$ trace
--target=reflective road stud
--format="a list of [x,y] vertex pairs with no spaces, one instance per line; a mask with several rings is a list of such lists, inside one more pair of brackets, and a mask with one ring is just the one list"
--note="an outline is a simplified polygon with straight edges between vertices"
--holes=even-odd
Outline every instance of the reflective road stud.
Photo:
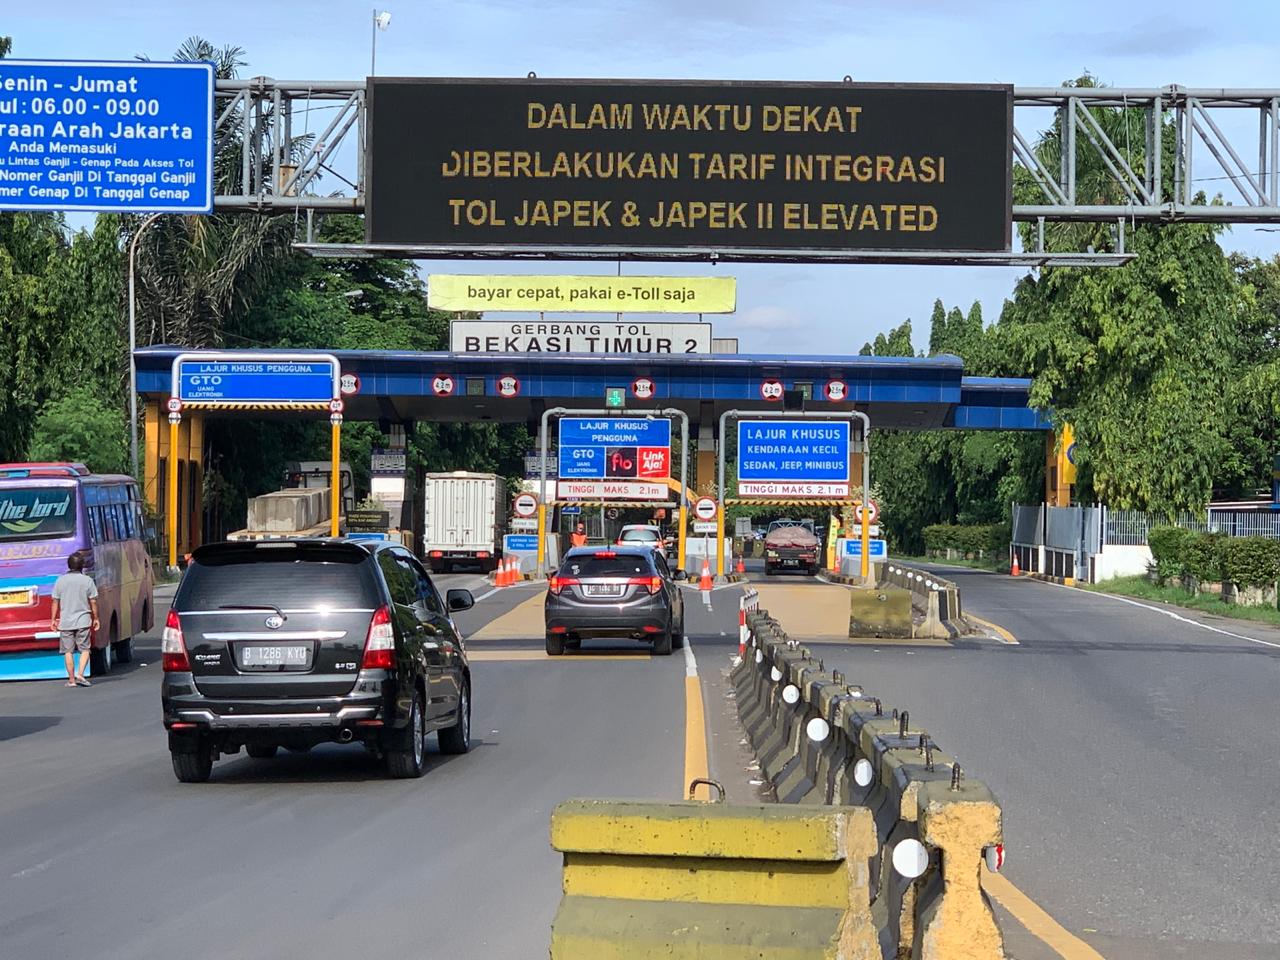
[[1003,844],[996,844],[985,848],[984,853],[985,861],[988,868],[991,872],[999,872],[1003,866],[1005,861],[1005,848]]

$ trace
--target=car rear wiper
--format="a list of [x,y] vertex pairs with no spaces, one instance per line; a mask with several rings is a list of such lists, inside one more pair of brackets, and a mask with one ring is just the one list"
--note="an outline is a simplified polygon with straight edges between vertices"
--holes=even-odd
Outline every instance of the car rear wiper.
[[272,611],[278,615],[283,621],[287,621],[287,616],[282,609],[275,605],[271,604],[232,604],[228,605],[220,605],[218,609],[225,610],[241,610],[245,611],[258,610],[267,610]]

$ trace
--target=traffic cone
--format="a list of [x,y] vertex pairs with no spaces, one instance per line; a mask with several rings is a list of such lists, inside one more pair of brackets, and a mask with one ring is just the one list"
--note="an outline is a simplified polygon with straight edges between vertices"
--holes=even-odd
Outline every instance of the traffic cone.
[[742,555],[738,555],[736,563],[735,572],[739,574],[745,574],[745,569],[744,560]]
[[505,557],[500,560],[495,573],[495,586],[500,587],[506,587],[509,583],[509,564]]
[[522,581],[523,577],[520,566],[520,561],[518,557],[513,556],[511,559],[511,568],[509,584],[513,585]]
[[1014,553],[1010,571],[1010,574],[1015,577],[1020,576],[1021,573],[1018,561],[1016,550]]
[[711,591],[713,586],[708,558],[704,558],[704,562],[699,585],[699,589],[703,591]]

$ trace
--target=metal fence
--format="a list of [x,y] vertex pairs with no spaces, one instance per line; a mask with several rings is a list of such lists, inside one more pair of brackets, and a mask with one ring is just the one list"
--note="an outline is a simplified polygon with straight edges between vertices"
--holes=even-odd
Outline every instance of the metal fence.
[[1149,532],[1153,527],[1174,525],[1198,532],[1216,532],[1235,537],[1258,536],[1280,539],[1280,514],[1260,511],[1225,510],[1209,509],[1206,520],[1186,513],[1175,518],[1138,511],[1104,509],[1103,536],[1105,545],[1147,545]]
[[1012,532],[1011,541],[1014,545],[1023,546],[1038,546],[1044,544],[1043,511],[1042,506],[1026,506],[1014,504],[1012,510]]

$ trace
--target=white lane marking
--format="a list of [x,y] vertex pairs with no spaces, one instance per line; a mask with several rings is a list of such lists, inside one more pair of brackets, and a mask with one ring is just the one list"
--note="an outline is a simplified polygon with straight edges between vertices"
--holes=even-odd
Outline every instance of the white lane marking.
[[702,601],[708,610],[712,610],[711,591],[704,591],[702,594]]
[[696,677],[698,676],[696,659],[693,650],[691,642],[688,636],[685,636],[683,648],[686,668],[686,677]]
[[494,588],[478,596],[474,596],[473,599],[476,602],[483,600],[499,592],[500,588]]
[[[1222,635],[1274,648],[1280,649],[1280,643],[1255,638],[1225,630],[1180,615],[1172,611],[1151,605],[1129,598],[1103,592],[1089,591],[1082,591],[1093,595],[1110,599],[1125,603],[1167,616],[1177,621],[1194,626]],[[1037,581],[1052,586],[1075,591],[1079,588],[1054,583],[1050,581]]]

